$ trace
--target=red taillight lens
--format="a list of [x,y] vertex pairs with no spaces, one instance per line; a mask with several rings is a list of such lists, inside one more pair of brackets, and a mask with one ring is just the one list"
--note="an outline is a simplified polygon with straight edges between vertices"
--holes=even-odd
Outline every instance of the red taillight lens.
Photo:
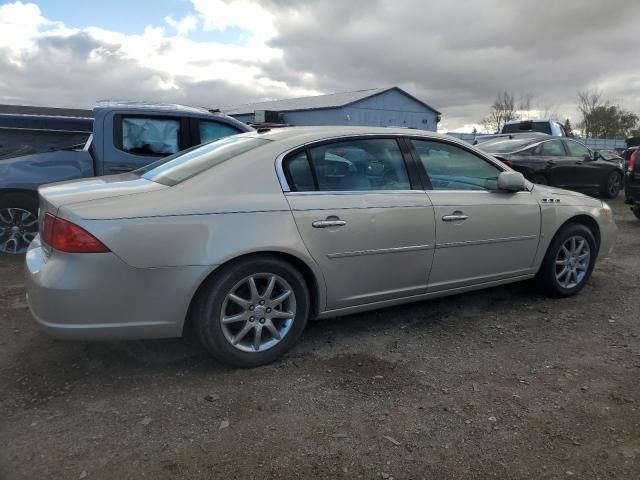
[[509,159],[504,158],[499,156],[494,156],[503,163],[511,167],[513,165],[513,161]]
[[628,168],[628,172],[630,172],[630,173],[634,172],[635,166],[640,148],[637,148],[632,154],[629,160]]
[[54,216],[50,214],[46,214],[43,221],[43,226],[41,235],[42,241],[57,250],[69,253],[105,253],[110,251],[106,246],[92,235],[82,228],[66,220]]

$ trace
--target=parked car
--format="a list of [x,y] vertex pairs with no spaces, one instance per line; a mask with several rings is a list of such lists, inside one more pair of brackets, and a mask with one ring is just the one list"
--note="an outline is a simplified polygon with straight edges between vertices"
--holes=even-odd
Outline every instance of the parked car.
[[567,132],[561,123],[551,120],[513,120],[505,123],[498,134],[476,136],[473,143],[475,145],[490,140],[503,137],[508,137],[515,138],[519,136],[530,136],[531,134],[556,136],[563,137],[573,137],[572,132]]
[[38,323],[53,336],[70,339],[150,338],[180,336],[188,324],[215,358],[229,364],[246,368],[276,360],[298,340],[308,319],[336,316],[535,278],[553,295],[567,296],[579,293],[593,270],[596,258],[606,256],[612,247],[616,230],[611,209],[602,201],[577,193],[533,184],[491,156],[460,141],[434,133],[403,129],[356,127],[294,127],[231,136],[161,160],[132,173],[70,182],[40,188],[42,234],[31,245],[26,256],[28,303]]
[[634,152],[638,150],[638,146],[634,146],[626,149],[622,155],[622,156],[624,160],[624,169],[626,173],[628,166],[630,159]]
[[625,202],[630,205],[635,216],[640,220],[640,162],[638,158],[640,150],[637,147],[630,156],[625,175]]
[[[220,113],[212,113],[204,109],[174,105],[104,102],[95,106],[91,132],[81,131],[74,134],[45,134],[53,139],[50,144],[61,148],[42,149],[37,146],[43,143],[44,133],[25,135],[25,131],[2,131],[8,142],[14,140],[24,146],[0,158],[0,253],[18,254],[24,252],[38,231],[37,213],[38,205],[37,188],[41,185],[59,181],[105,175],[130,171],[192,146],[225,136],[254,130],[247,125]],[[59,118],[59,122],[84,125],[87,119]],[[27,116],[13,115],[21,122]],[[77,140],[86,140],[78,145]]]
[[523,174],[529,180],[537,184],[555,186],[572,190],[598,194],[606,198],[616,198],[623,185],[623,166],[618,162],[612,162],[605,160],[578,141],[571,139],[548,138],[544,139],[534,138],[522,139],[496,139],[483,143],[479,147]]

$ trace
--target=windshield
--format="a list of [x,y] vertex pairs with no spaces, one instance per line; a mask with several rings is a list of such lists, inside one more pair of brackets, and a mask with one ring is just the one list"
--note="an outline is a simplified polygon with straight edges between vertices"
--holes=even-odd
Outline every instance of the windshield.
[[530,139],[532,138],[520,139],[498,138],[477,145],[477,148],[489,153],[511,153],[519,150],[540,141],[540,139]]
[[543,121],[535,122],[537,121],[521,121],[521,122],[505,124],[502,129],[500,133],[515,133],[525,131],[533,131],[540,132],[548,134],[552,134],[551,127],[549,122]]
[[139,169],[134,172],[148,180],[171,186],[179,183],[234,157],[265,144],[270,141],[262,138],[231,136],[182,151]]

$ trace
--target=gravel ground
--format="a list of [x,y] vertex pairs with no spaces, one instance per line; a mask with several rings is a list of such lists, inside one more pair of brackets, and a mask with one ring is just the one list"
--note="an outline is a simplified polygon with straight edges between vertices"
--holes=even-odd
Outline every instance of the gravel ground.
[[618,198],[614,203],[620,233],[613,257],[598,264],[590,282],[577,298],[545,299],[525,283],[374,312],[312,323],[298,346],[278,364],[252,370],[233,370],[222,368],[187,340],[93,343],[53,341],[38,331],[25,305],[21,258],[0,257],[0,478],[120,478],[412,478],[419,479],[478,478],[640,478],[640,224]]

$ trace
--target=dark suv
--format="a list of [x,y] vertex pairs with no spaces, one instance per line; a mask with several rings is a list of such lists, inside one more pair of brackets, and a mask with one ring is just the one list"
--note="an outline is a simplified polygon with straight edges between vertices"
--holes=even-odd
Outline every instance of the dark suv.
[[640,162],[638,158],[640,150],[640,148],[634,151],[631,155],[628,163],[626,167],[625,178],[625,202],[630,205],[635,216],[640,219]]

